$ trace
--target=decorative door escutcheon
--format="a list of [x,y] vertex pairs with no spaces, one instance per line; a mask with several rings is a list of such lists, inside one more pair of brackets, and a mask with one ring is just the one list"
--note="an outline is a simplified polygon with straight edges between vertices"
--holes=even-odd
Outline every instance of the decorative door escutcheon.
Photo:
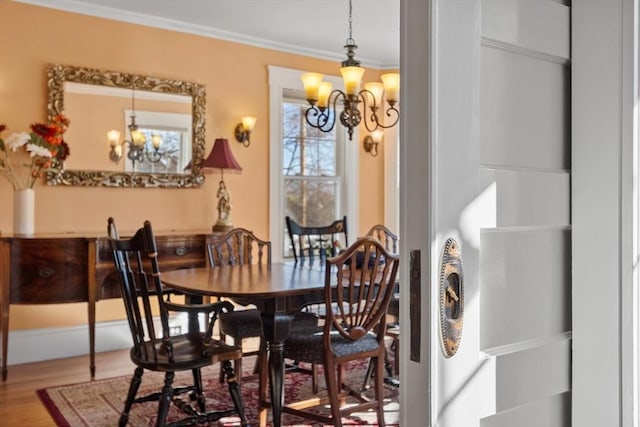
[[456,354],[460,344],[462,334],[464,311],[464,282],[460,246],[452,237],[446,240],[443,250],[440,268],[440,285],[439,306],[441,341],[442,347],[445,357],[449,358]]

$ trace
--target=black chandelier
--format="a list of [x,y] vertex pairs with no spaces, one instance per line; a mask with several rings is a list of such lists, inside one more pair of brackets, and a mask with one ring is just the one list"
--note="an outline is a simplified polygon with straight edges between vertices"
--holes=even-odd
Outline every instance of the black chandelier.
[[148,150],[146,136],[138,127],[136,123],[135,104],[135,88],[132,91],[132,111],[130,117],[130,122],[127,127],[130,135],[130,139],[120,142],[120,132],[116,130],[112,130],[108,132],[107,137],[110,144],[110,150],[109,157],[113,162],[118,163],[122,157],[124,146],[128,145],[127,157],[131,160],[134,170],[136,162],[142,162],[146,160],[152,163],[157,163],[166,155],[160,149],[162,142],[162,137],[159,135],[151,135],[151,141],[152,149]]
[[[341,73],[344,83],[344,92],[338,89],[334,90],[331,83],[322,81],[324,75],[317,73],[306,73],[301,76],[304,85],[306,98],[310,106],[306,111],[305,116],[307,124],[324,132],[332,132],[336,122],[337,103],[342,103],[343,109],[338,116],[341,124],[348,129],[349,141],[353,135],[353,129],[359,125],[364,117],[364,125],[368,131],[372,132],[380,128],[384,129],[392,127],[399,121],[399,112],[396,106],[398,100],[399,86],[399,73],[388,73],[380,75],[382,82],[372,82],[364,84],[364,89],[360,90],[360,85],[365,69],[360,66],[360,62],[354,58],[357,46],[352,36],[352,4],[349,0],[349,36],[346,42],[347,59],[341,62]],[[388,120],[379,116],[379,111],[383,105],[383,94],[388,106],[384,112]],[[360,111],[360,103],[363,107],[363,112]]]

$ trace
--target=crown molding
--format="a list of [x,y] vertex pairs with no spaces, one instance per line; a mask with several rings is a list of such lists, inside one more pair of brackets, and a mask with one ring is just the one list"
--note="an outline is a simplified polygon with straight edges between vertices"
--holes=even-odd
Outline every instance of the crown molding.
[[[81,14],[128,23],[190,34],[268,49],[299,55],[340,62],[344,59],[344,55],[329,51],[314,49],[292,44],[278,42],[268,39],[260,38],[207,26],[192,24],[186,22],[129,11],[112,7],[91,4],[75,0],[14,0],[15,2]],[[362,65],[382,70],[398,68],[398,64],[382,64],[378,61],[368,58],[358,57]]]

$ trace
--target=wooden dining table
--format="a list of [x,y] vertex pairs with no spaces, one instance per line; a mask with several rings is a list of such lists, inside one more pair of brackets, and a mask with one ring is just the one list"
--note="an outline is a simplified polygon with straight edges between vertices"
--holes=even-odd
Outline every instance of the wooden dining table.
[[288,338],[293,315],[305,305],[324,301],[325,277],[324,263],[300,266],[293,263],[276,263],[269,265],[250,264],[210,268],[193,268],[162,272],[161,279],[165,286],[198,297],[208,296],[229,298],[242,305],[253,304],[261,313],[264,337],[267,343],[269,366],[269,378],[271,407],[274,427],[281,426],[282,407],[284,403],[284,376],[285,368],[283,352],[285,340]]

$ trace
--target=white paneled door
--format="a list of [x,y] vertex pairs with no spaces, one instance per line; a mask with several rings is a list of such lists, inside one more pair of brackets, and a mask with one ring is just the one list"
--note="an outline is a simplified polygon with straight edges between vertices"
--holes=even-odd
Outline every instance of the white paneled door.
[[[401,230],[404,259],[402,277],[410,277],[419,287],[403,282],[402,323],[412,327],[403,335],[402,352],[409,374],[401,377],[403,416],[402,425],[413,426],[420,419],[427,425],[446,427],[565,427],[571,420],[571,329],[570,58],[570,8],[561,1],[475,0],[409,0],[402,3],[402,68],[404,91],[402,106],[403,149],[401,155]],[[460,243],[464,289],[457,292],[464,302],[462,338],[457,353],[449,358],[443,351],[439,306],[442,250],[448,237]],[[420,281],[409,265],[410,255],[420,249]]]

